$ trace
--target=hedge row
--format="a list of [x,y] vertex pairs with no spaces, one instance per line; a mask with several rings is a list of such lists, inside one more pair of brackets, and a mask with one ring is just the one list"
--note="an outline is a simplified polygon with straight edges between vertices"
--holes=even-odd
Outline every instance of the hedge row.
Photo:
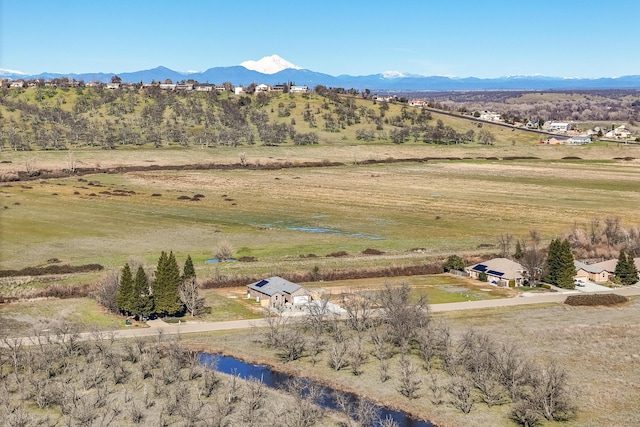
[[19,270],[0,270],[0,277],[36,276],[64,274],[81,273],[96,271],[100,271],[104,269],[103,265],[95,264],[88,264],[77,266],[65,265],[50,265],[43,267],[29,267]]
[[[394,266],[378,268],[354,269],[344,269],[313,272],[294,272],[281,274],[281,277],[295,283],[311,282],[320,280],[327,281],[370,278],[386,277],[412,276],[417,275],[438,274],[443,273],[443,269],[441,265],[437,264],[423,264],[425,265],[405,266]],[[204,281],[202,287],[206,289],[231,287],[248,285],[264,278],[255,276],[243,275],[236,275],[232,276],[222,276]]]

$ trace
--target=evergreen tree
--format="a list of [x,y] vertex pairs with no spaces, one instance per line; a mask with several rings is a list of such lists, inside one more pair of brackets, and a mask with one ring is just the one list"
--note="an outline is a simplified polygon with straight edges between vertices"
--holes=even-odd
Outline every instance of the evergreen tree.
[[133,293],[134,301],[132,310],[133,314],[148,315],[153,312],[153,300],[149,292],[149,284],[147,275],[142,266],[139,266],[134,280],[133,289]]
[[615,276],[619,279],[621,284],[626,285],[630,285],[635,284],[638,280],[638,272],[634,262],[633,254],[629,251],[628,252],[623,249],[621,249],[618,260],[615,270]]
[[576,273],[573,255],[568,240],[561,241],[555,238],[550,244],[547,260],[547,272],[546,281],[561,288],[574,288],[573,279]]
[[574,288],[575,286],[573,280],[576,274],[576,271],[574,263],[574,258],[568,240],[565,239],[559,246],[559,250],[560,268],[558,272],[557,285],[562,288]]
[[446,271],[456,270],[460,271],[464,271],[465,265],[464,261],[460,256],[456,255],[451,255],[443,265],[443,269]]
[[131,271],[128,263],[126,263],[122,270],[120,280],[120,284],[116,298],[116,305],[122,312],[127,313],[131,313],[133,297],[133,279]]
[[181,281],[180,276],[180,272],[173,252],[170,252],[169,256],[163,251],[158,262],[153,289],[154,312],[159,314],[168,315],[172,315],[178,313],[182,308],[179,291]]
[[523,258],[524,252],[522,248],[520,240],[517,240],[515,250],[514,258],[517,260],[519,260]]
[[546,265],[546,269],[547,273],[545,279],[546,282],[556,285],[558,277],[558,272],[560,268],[559,261],[560,263],[559,250],[560,243],[558,239],[553,239],[550,244],[548,249],[548,253]]
[[193,263],[191,258],[190,255],[188,255],[183,268],[183,279],[196,278],[196,275]]

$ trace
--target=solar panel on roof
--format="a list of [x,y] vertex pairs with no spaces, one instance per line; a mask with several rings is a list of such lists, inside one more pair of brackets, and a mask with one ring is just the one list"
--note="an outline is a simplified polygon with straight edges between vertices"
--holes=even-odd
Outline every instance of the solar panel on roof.
[[488,270],[487,273],[495,276],[499,276],[500,277],[504,275],[504,273],[493,270]]
[[475,267],[474,266],[474,270],[478,271],[483,272],[487,270],[487,266],[483,265],[484,264],[480,264]]
[[255,288],[256,287],[260,288],[269,283],[267,280],[261,280],[261,281],[255,284]]

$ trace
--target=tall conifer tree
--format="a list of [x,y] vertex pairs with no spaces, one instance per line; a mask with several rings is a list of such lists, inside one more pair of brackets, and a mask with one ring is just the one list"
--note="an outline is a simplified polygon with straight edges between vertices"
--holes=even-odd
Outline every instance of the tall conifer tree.
[[561,288],[574,288],[573,279],[576,273],[573,255],[568,240],[561,241],[555,238],[550,244],[547,260],[547,272],[546,281]]
[[559,267],[559,247],[560,243],[557,239],[553,239],[550,243],[548,250],[548,254],[546,264],[546,273],[545,281],[555,285],[557,282]]
[[119,309],[123,312],[127,313],[131,313],[132,309],[133,295],[133,279],[131,271],[128,263],[126,263],[123,268],[121,274],[120,280],[120,284],[116,298],[116,304]]
[[629,251],[628,252],[621,248],[618,260],[615,270],[615,276],[619,279],[621,284],[626,285],[630,285],[635,284],[638,280],[638,272],[634,262],[633,254]]
[[192,259],[191,259],[190,255],[188,255],[183,268],[183,279],[195,278],[197,276],[196,275]]
[[557,282],[557,286],[564,288],[574,288],[575,286],[573,280],[576,274],[576,271],[574,263],[574,258],[568,240],[565,239],[559,246],[559,250],[560,268],[558,272]]
[[522,258],[524,254],[520,240],[517,240],[515,249],[514,258],[517,260],[523,259]]
[[150,294],[148,278],[142,266],[139,266],[135,276],[133,288],[134,303],[132,309],[133,314],[148,315],[153,312],[153,301]]
[[173,251],[168,256],[164,250],[161,254],[156,271],[156,276],[153,289],[154,311],[159,314],[170,315],[178,313],[182,308],[179,291],[180,283],[180,272]]

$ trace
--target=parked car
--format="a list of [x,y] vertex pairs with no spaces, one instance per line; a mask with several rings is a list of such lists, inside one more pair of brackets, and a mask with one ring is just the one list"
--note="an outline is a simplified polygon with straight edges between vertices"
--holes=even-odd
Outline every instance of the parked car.
[[585,286],[585,282],[579,279],[575,279],[573,283],[574,283],[574,285],[579,287],[583,287]]

